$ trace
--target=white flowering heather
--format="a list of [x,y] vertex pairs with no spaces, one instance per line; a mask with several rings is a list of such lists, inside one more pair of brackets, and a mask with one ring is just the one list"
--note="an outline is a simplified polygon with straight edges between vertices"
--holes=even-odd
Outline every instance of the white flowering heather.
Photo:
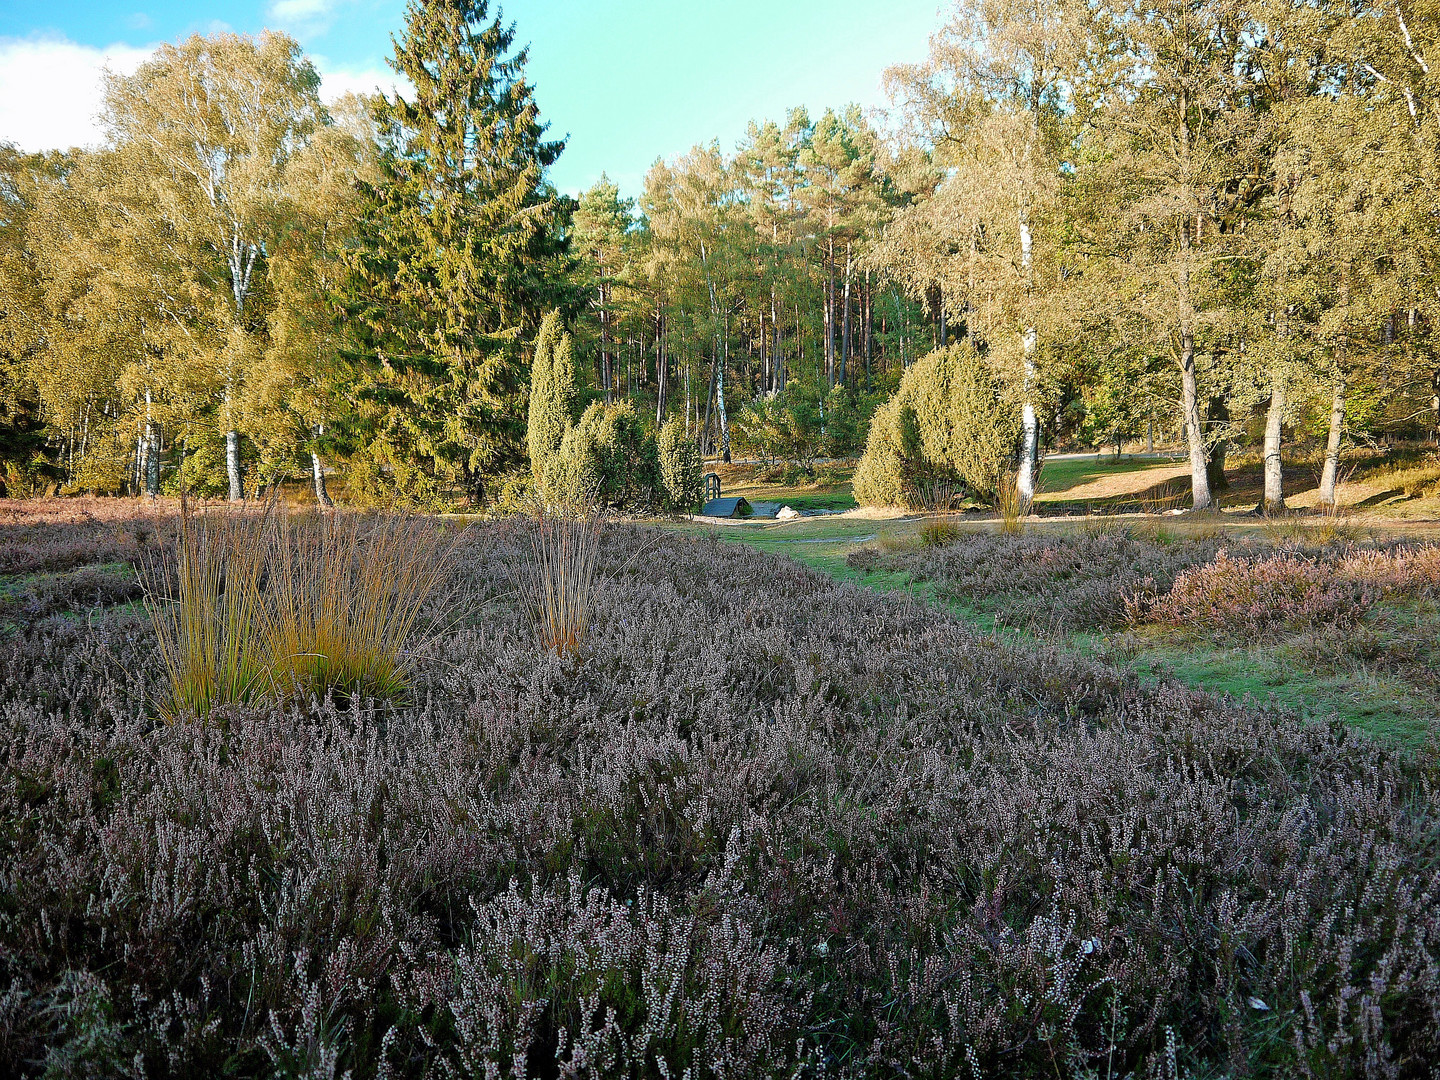
[[1227,705],[1170,684],[1151,689],[1049,648],[981,637],[936,611],[845,585],[742,546],[606,530],[586,650],[566,657],[539,647],[508,568],[531,551],[525,522],[470,529],[444,597],[466,596],[469,616],[421,656],[410,704],[314,701],[221,707],[206,725],[164,726],[153,719],[165,682],[146,617],[123,608],[16,623],[0,642],[0,1075],[408,1077],[932,1077],[1123,1076],[1428,1077],[1440,1054],[1440,823],[1433,756],[1393,752],[1347,732]]

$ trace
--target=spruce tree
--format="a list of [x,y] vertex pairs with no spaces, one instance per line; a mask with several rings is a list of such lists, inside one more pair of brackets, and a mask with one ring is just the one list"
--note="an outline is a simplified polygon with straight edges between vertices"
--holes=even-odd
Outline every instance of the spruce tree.
[[563,235],[570,204],[550,187],[545,172],[563,149],[562,141],[545,141],[532,86],[525,78],[526,50],[513,51],[514,28],[489,17],[487,0],[411,0],[403,36],[395,45],[392,67],[414,87],[413,95],[379,96],[374,115],[382,145],[377,182],[361,185],[365,230],[354,252],[344,314],[351,329],[352,392],[362,429],[354,433],[377,478],[385,473],[401,493],[422,502],[442,501],[457,484],[469,498],[483,499],[487,480],[523,460],[524,419],[521,344],[563,287],[565,264]]

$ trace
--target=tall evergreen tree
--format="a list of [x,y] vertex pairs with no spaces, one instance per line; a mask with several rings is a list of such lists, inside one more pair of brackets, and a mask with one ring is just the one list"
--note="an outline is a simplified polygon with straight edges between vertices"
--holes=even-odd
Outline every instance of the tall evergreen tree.
[[363,233],[352,254],[352,271],[343,304],[353,335],[349,357],[367,461],[411,498],[434,502],[459,484],[469,498],[483,499],[487,480],[523,459],[522,343],[561,290],[565,264],[563,230],[571,206],[547,182],[545,171],[563,150],[563,141],[548,141],[525,69],[528,50],[513,51],[514,27],[489,18],[487,0],[412,0],[391,64],[414,88],[413,96],[378,97],[374,116],[382,144],[377,183],[361,185]]

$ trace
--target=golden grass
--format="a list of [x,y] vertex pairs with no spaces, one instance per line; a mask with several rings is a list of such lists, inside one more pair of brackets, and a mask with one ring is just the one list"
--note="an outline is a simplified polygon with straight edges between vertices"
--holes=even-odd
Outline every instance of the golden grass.
[[321,694],[331,691],[394,699],[408,689],[403,650],[424,606],[448,570],[451,550],[426,523],[399,517],[366,517],[333,512],[295,517],[282,513],[221,512],[197,516],[183,507],[175,566],[151,564],[144,573],[146,599],[169,682],[169,698],[160,708],[166,721],[205,716],[218,705],[250,701],[262,695]]
[[593,514],[541,512],[531,537],[532,559],[519,576],[518,584],[522,602],[531,614],[542,646],[563,656],[574,654],[581,649],[588,634],[592,607],[591,599],[600,549],[601,520]]
[[1029,510],[1026,499],[1018,489],[1016,473],[1009,470],[1001,470],[996,491],[996,509],[999,516],[1001,534],[1016,536],[1023,534],[1025,527],[1025,518]]

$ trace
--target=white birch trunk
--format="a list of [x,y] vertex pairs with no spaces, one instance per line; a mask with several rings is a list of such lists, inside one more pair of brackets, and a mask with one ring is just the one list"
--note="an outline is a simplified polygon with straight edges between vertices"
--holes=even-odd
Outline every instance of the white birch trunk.
[[1336,504],[1339,465],[1345,418],[1347,385],[1344,375],[1337,372],[1332,405],[1332,411],[1327,439],[1326,451],[1319,492],[1320,505],[1333,508]]
[[1267,414],[1263,445],[1264,487],[1260,510],[1265,513],[1277,513],[1284,510],[1282,459],[1282,428],[1286,397],[1283,380],[1277,379],[1273,384]]

